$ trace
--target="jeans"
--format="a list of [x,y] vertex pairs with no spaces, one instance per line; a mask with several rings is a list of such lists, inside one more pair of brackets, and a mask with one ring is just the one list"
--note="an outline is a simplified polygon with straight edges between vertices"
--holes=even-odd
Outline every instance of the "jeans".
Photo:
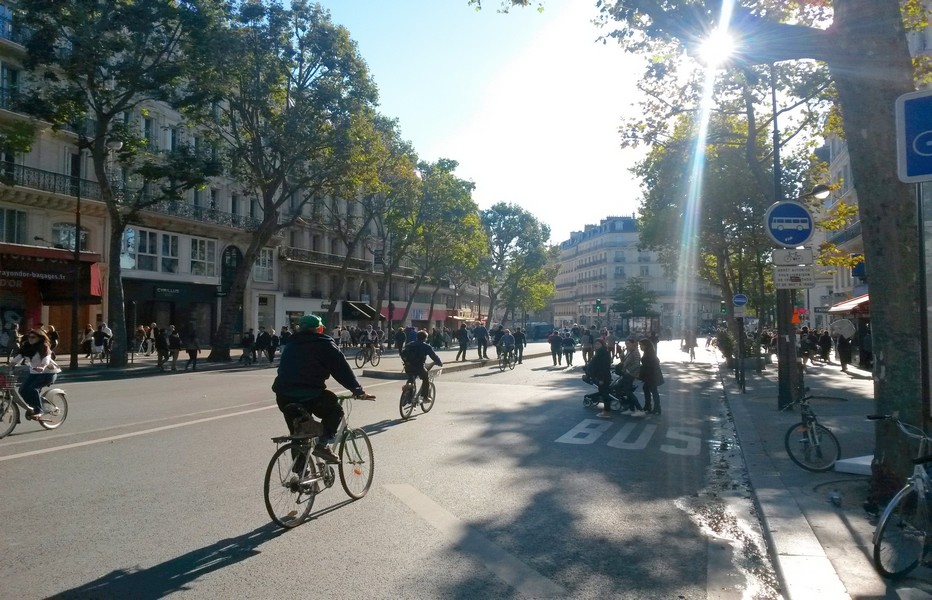
[[562,347],[551,347],[551,352],[554,365],[562,364]]
[[39,414],[43,413],[39,392],[40,388],[53,384],[58,374],[48,373],[30,373],[24,380],[20,386],[19,392],[26,404],[30,406],[34,414]]
[[644,407],[645,411],[660,409],[660,403],[658,386],[644,382],[642,386],[645,400]]
[[466,357],[466,354],[468,346],[468,341],[459,341],[459,350],[456,356],[456,361],[459,361],[461,356],[465,361]]
[[487,351],[488,342],[487,338],[478,338],[476,339],[478,354],[479,358],[488,358]]
[[193,367],[193,370],[196,370],[197,358],[198,354],[198,350],[187,350],[188,360],[185,366],[186,371],[189,367],[189,366]]

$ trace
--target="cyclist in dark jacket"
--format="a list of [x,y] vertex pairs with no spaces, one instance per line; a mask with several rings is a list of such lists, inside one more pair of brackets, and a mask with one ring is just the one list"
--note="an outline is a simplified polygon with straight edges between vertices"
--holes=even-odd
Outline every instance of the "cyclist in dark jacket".
[[324,334],[320,318],[315,315],[305,315],[300,320],[297,331],[283,348],[278,368],[278,373],[271,388],[276,394],[276,401],[284,416],[289,432],[294,433],[293,419],[297,416],[285,408],[292,404],[297,404],[321,420],[323,431],[312,454],[332,463],[339,463],[339,459],[326,445],[333,440],[344,413],[335,394],[326,388],[326,380],[332,376],[356,397],[370,399],[375,397],[366,395],[342,352],[331,337]]
[[429,356],[435,365],[443,367],[442,361],[427,342],[428,334],[424,329],[417,332],[415,341],[407,344],[402,351],[402,358],[404,362],[404,370],[408,377],[408,385],[414,385],[415,379],[420,378],[423,383],[422,388],[422,397],[427,398],[429,393],[428,374],[425,364]]

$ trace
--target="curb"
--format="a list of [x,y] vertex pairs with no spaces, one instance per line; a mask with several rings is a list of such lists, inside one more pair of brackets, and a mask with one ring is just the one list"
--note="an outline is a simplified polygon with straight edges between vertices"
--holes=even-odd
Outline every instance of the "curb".
[[743,403],[733,402],[726,382],[730,372],[719,365],[719,375],[725,400],[733,420],[765,537],[771,552],[771,558],[787,600],[799,600],[817,597],[821,600],[852,600],[799,505],[786,487],[756,433],[754,421]]

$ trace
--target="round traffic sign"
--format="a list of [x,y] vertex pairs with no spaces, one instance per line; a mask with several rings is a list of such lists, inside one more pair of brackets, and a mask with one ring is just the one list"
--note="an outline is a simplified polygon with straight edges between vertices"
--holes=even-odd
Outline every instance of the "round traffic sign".
[[765,229],[772,240],[780,246],[789,247],[801,246],[811,238],[814,228],[813,218],[807,207],[795,201],[782,201],[773,204],[767,210],[765,216]]
[[734,306],[745,306],[748,302],[748,296],[742,293],[738,293],[733,296],[733,302]]

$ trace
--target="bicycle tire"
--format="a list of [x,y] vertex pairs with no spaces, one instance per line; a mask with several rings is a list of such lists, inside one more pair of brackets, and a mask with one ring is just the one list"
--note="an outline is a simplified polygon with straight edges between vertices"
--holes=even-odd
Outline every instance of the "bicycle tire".
[[809,439],[809,426],[803,421],[790,427],[787,431],[785,437],[785,449],[792,461],[805,470],[816,472],[822,472],[831,470],[840,456],[840,445],[834,434],[821,424],[814,424],[818,444],[814,448]]
[[[275,523],[285,528],[293,528],[305,522],[312,508],[316,495],[320,489],[317,483],[301,484],[300,481],[309,479],[312,475],[310,448],[307,444],[290,443],[279,447],[273,455],[267,469],[264,482],[264,492],[265,504],[269,515]],[[296,457],[291,455],[292,450],[296,451]],[[302,460],[303,466],[299,465]]]
[[376,351],[373,351],[370,361],[373,367],[377,367],[379,365],[381,357],[380,353]]
[[930,525],[929,520],[928,507],[924,498],[920,498],[918,488],[911,483],[897,493],[886,508],[878,524],[874,543],[873,560],[875,567],[882,576],[892,579],[903,577],[915,568],[922,558]]
[[15,403],[9,390],[0,390],[0,439],[1,439],[12,433],[19,421],[20,415],[19,407]]
[[364,349],[360,349],[356,354],[355,359],[355,363],[358,368],[363,368],[366,362],[366,355]]
[[427,399],[423,399],[420,404],[421,409],[425,414],[429,412],[433,407],[436,397],[436,388],[434,383],[430,381],[429,386],[429,395]]
[[43,418],[39,422],[40,426],[47,430],[55,429],[62,425],[66,418],[68,413],[68,404],[64,393],[48,391],[40,397],[43,411]]
[[415,406],[414,397],[414,390],[405,385],[403,386],[401,395],[399,401],[399,414],[403,420],[407,420],[411,415]]
[[371,485],[374,474],[374,456],[371,444],[367,435],[361,428],[350,428],[344,433],[339,450],[340,463],[339,468],[339,473],[341,484],[347,495],[356,500],[363,498],[367,493]]
[[498,364],[500,371],[501,372],[505,372],[504,371],[507,367],[507,358],[504,356],[499,356],[498,359]]
[[512,353],[508,355],[508,368],[513,371],[517,364],[517,358],[516,354]]

